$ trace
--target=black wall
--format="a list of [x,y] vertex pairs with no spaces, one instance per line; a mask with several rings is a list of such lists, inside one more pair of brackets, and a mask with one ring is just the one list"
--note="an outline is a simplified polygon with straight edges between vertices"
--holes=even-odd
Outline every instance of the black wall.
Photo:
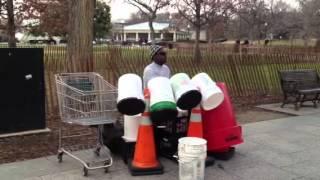
[[45,97],[44,78],[43,55],[43,49],[35,48],[0,48],[0,134],[16,132],[28,130],[41,129],[45,128]]

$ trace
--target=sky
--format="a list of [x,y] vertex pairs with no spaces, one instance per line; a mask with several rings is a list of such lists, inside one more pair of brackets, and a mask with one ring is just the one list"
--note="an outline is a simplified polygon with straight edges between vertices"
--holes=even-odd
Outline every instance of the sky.
[[[121,21],[121,20],[130,18],[130,15],[138,11],[137,8],[124,2],[124,0],[111,0],[110,6],[111,6],[111,17],[113,22]],[[290,4],[294,7],[297,7],[298,5],[296,1],[297,0],[282,0]]]

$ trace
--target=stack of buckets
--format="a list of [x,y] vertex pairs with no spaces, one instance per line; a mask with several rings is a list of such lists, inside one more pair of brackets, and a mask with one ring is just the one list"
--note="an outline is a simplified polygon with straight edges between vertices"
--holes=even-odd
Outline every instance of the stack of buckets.
[[[191,91],[194,95],[196,91],[200,94],[200,97],[196,103],[192,104],[192,101],[184,101],[194,105],[187,108],[192,108],[192,112],[196,113],[191,115],[189,125],[188,132],[188,136],[194,136],[192,137],[179,138],[178,148],[179,166],[179,179],[188,180],[203,180],[204,178],[205,164],[207,156],[207,141],[203,137],[200,104],[203,109],[210,110],[215,108],[221,104],[224,98],[224,96],[222,92],[211,79],[208,75],[204,73],[200,73],[194,77],[190,80],[180,75],[181,79],[188,80],[191,85],[187,86],[181,84],[179,88],[188,89],[190,90],[188,94],[191,96]],[[186,96],[187,93],[184,93],[184,95],[177,96],[180,97]],[[190,87],[194,86],[196,89]],[[193,128],[189,126],[196,126]],[[179,89],[178,87],[173,89]],[[180,92],[175,94],[181,94]],[[195,132],[189,132],[191,131],[197,131]]]
[[118,89],[117,108],[120,113],[124,114],[124,134],[123,139],[127,142],[135,142],[137,137],[139,122],[141,118],[141,113],[143,113],[145,109],[145,102],[144,97],[142,91],[142,80],[138,75],[129,73],[121,76],[118,81]]
[[138,131],[139,125],[140,120],[141,121],[142,117],[141,113],[143,113],[145,109],[145,102],[144,97],[142,91],[142,79],[138,75],[129,73],[130,74],[125,74],[120,77],[118,81],[118,92],[117,107],[118,111],[124,114],[124,134],[122,137],[123,140],[122,155],[124,162],[127,163],[128,159],[132,158],[135,144],[137,140]]
[[[205,73],[201,73],[190,79],[188,75],[183,73],[175,74],[171,79],[160,77],[154,78],[149,81],[148,86],[151,95],[150,100],[150,105],[151,119],[158,121],[169,121],[177,116],[177,107],[183,110],[190,110],[201,105],[201,110],[195,109],[200,112],[194,116],[199,117],[200,123],[204,120],[203,133],[204,137],[187,137],[179,139],[178,145],[179,167],[179,171],[180,179],[188,180],[189,179],[204,179],[204,172],[205,160],[207,156],[207,152],[226,152],[234,145],[242,143],[241,131],[241,127],[236,123],[227,90],[223,83],[216,83]],[[141,119],[141,115],[146,107],[142,93],[142,82],[140,76],[133,74],[126,74],[119,79],[118,100],[118,111],[129,116],[125,116],[125,133],[123,138],[127,142],[135,142],[137,138],[137,132]]]
[[141,113],[143,113],[145,109],[145,102],[142,91],[142,80],[138,75],[129,73],[121,76],[118,81],[118,90],[117,107],[118,111],[124,114],[124,130],[125,128],[123,139],[128,142],[135,142],[137,137],[139,122],[141,118]]

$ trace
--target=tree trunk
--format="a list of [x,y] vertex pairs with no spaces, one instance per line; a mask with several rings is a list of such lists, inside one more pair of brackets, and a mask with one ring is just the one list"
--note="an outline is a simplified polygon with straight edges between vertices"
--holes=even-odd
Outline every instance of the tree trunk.
[[258,44],[261,45],[262,36],[261,29],[260,23],[257,28],[258,30],[258,37],[259,35],[258,40]]
[[207,33],[206,31],[208,42],[210,46],[211,47],[213,43],[213,26],[209,26],[209,28],[207,28]]
[[194,55],[193,60],[196,62],[200,63],[201,61],[201,55],[199,42],[200,40],[201,21],[201,1],[195,1],[195,17],[196,21],[194,25],[194,26],[196,30],[195,44],[194,51]]
[[153,46],[155,43],[155,32],[153,26],[153,19],[149,19],[149,26],[151,34],[150,33],[151,43]]
[[247,40],[253,41],[254,40],[255,26],[253,25],[252,24],[250,29],[249,27],[248,33],[248,37],[249,39]]
[[94,6],[94,0],[70,0],[68,4],[69,6],[69,19],[67,53],[67,72],[89,72],[93,71],[93,28]]
[[201,61],[201,57],[200,44],[199,45],[200,41],[200,26],[197,26],[196,29],[196,37],[195,41],[194,56],[194,60],[195,62],[199,62]]
[[7,7],[8,19],[7,26],[8,30],[7,28],[8,38],[8,45],[11,49],[12,48],[16,47],[15,32],[15,28],[14,15],[13,0],[7,0]]
[[[2,17],[2,8],[3,4],[2,0],[0,0],[0,17]],[[2,25],[2,18],[0,18],[0,29]]]

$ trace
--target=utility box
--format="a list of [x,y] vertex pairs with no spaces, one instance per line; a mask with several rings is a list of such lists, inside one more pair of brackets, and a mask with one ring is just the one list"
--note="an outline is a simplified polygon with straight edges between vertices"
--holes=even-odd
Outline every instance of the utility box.
[[43,49],[37,48],[0,48],[0,134],[8,133],[12,133],[31,130],[42,129],[46,128],[45,117],[45,97],[44,74],[43,55],[44,57]]

